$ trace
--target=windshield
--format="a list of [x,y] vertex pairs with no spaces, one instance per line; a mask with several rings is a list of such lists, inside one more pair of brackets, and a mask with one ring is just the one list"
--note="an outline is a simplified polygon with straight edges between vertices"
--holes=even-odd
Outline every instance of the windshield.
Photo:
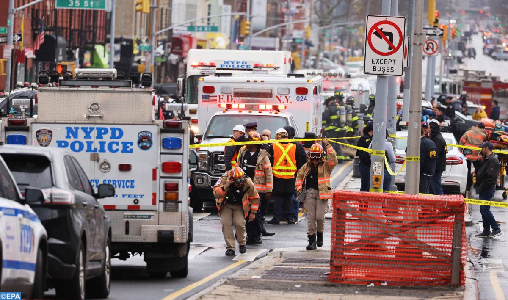
[[279,116],[250,115],[218,115],[213,117],[205,134],[205,138],[228,138],[232,136],[232,128],[236,125],[244,125],[251,122],[257,122],[258,126],[258,132],[260,133],[267,128],[272,134],[274,138],[276,130],[288,125],[288,121],[285,117]]
[[43,189],[53,187],[52,180],[51,164],[47,157],[34,155],[10,154],[1,154],[16,181],[21,192],[23,192],[27,186]]
[[188,77],[187,84],[187,94],[186,92],[187,103],[192,104],[198,104],[198,79],[203,76],[199,75],[192,75]]
[[344,92],[347,87],[349,84],[349,82],[347,81],[338,81],[324,80],[323,83],[323,90],[327,91],[330,90],[340,90]]

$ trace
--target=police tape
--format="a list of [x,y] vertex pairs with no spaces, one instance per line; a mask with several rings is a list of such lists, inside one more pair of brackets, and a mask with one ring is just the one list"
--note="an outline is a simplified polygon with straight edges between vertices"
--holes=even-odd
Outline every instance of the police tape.
[[[482,200],[476,199],[464,198],[465,203],[470,204],[481,205],[494,206],[499,207],[508,208],[508,203],[488,200]],[[404,194],[404,192],[400,191],[388,191],[388,193],[397,194]],[[419,195],[427,195],[438,196],[440,195],[435,195],[429,194],[419,193]]]
[[406,166],[406,162],[405,160],[401,168],[398,172],[394,172],[390,167],[387,159],[385,155],[385,165],[387,170],[390,175],[395,176],[399,175],[404,169]]
[[[204,148],[217,147],[226,146],[249,145],[267,144],[278,143],[285,143],[298,142],[319,141],[325,138],[313,138],[315,139],[289,139],[271,140],[257,141],[235,142],[214,143],[200,144],[193,144],[188,147],[192,149],[199,148]],[[354,137],[328,138],[326,138],[328,141],[337,140],[343,140],[361,138],[356,136]],[[351,145],[349,144],[335,142],[344,145]],[[365,149],[364,147],[360,149]]]

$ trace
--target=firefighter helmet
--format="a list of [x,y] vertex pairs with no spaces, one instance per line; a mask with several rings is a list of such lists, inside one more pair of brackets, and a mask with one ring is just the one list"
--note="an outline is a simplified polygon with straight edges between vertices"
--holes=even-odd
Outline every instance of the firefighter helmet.
[[256,131],[251,131],[248,133],[249,139],[249,140],[254,141],[260,141],[261,139],[261,138],[260,134]]
[[311,147],[309,153],[309,155],[311,159],[319,159],[322,157],[323,151],[323,147],[319,144],[318,143],[314,143]]
[[352,96],[348,96],[346,99],[346,104],[353,105],[354,105],[354,97]]

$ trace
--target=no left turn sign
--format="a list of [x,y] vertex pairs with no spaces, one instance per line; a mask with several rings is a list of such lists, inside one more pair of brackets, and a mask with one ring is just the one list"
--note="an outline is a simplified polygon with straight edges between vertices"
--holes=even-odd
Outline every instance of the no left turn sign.
[[436,40],[431,39],[427,39],[424,44],[423,47],[423,52],[428,55],[430,56],[434,55],[438,52],[439,48],[438,43]]
[[403,72],[404,51],[405,21],[405,17],[379,16],[367,16],[367,26],[366,33],[364,70],[365,74],[378,75],[385,75],[400,76]]

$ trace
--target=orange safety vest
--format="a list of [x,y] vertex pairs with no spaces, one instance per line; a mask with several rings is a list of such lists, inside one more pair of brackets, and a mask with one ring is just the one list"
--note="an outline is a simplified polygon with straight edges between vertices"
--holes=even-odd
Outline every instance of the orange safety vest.
[[273,149],[274,153],[274,164],[272,170],[275,177],[283,179],[291,179],[295,178],[295,174],[297,170],[296,163],[295,152],[296,154],[296,145],[291,143],[286,144],[274,143]]
[[[231,163],[232,167],[235,167],[237,162],[238,151],[236,149],[233,155]],[[236,140],[232,138],[227,142],[230,143],[236,142]],[[224,151],[225,153],[226,148],[225,146]],[[235,145],[234,147],[236,147]]]
[[[465,146],[472,147],[478,147],[484,142],[486,137],[482,133],[477,131],[478,130],[469,130],[461,137],[460,144],[461,144]],[[480,150],[478,150],[469,149],[469,151],[465,151],[470,153],[466,155],[465,155],[467,160],[474,161],[478,161],[479,157]],[[461,151],[464,152],[465,149]]]

